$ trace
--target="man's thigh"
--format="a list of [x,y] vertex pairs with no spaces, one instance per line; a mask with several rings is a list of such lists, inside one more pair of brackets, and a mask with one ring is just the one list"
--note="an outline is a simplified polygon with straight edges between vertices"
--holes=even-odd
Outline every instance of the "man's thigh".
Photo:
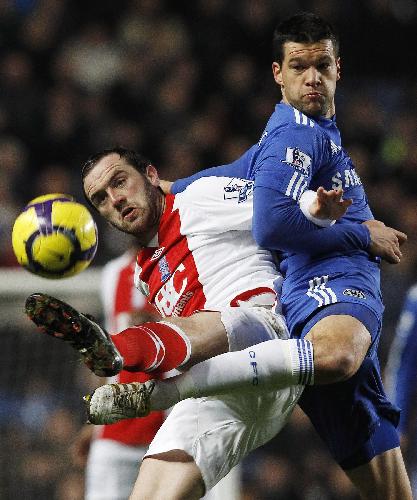
[[236,467],[213,488],[204,495],[205,486],[199,469],[192,458],[177,450],[145,459],[141,467],[138,480],[130,500],[143,500],[147,499],[158,500],[185,498],[189,500],[196,498],[206,500],[238,500],[240,496],[240,466]]
[[188,317],[171,317],[163,320],[172,323],[180,327],[187,335],[191,343],[192,359],[182,368],[187,368],[192,365],[209,358],[230,351],[241,350],[255,344],[276,338],[288,338],[289,334],[283,316],[274,312],[271,307],[263,307],[257,306],[245,307],[228,307],[218,311],[200,311]]
[[187,336],[191,344],[191,360],[183,367],[185,368],[209,358],[229,351],[227,332],[221,320],[221,313],[217,311],[202,311],[187,317],[169,317],[164,319],[164,322],[175,324],[183,330]]
[[146,458],[143,462],[133,492],[131,496],[131,500],[178,500],[185,499],[189,500],[200,499],[204,494],[205,487],[200,470],[190,456],[181,450],[173,450]]

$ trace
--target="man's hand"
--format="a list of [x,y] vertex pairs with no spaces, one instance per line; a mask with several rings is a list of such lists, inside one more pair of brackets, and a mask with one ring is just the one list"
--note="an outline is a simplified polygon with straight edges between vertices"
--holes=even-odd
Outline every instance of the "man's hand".
[[318,187],[316,199],[309,208],[310,214],[317,219],[324,219],[337,220],[345,214],[348,208],[352,203],[352,199],[343,199],[343,190],[341,189],[327,191],[322,187]]
[[383,222],[375,220],[370,220],[362,223],[367,226],[370,232],[371,240],[368,250],[372,255],[381,257],[384,260],[390,263],[395,264],[399,263],[402,257],[400,246],[407,241],[407,235],[393,228],[385,226]]

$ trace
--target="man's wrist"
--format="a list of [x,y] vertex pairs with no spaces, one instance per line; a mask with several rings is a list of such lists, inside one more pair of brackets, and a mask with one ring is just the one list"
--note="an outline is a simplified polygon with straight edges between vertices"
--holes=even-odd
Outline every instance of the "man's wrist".
[[370,229],[366,224],[363,223],[359,225],[363,228],[365,237],[367,238],[367,243],[365,247],[368,250],[372,242],[371,234]]
[[326,218],[327,219],[317,217],[312,215],[310,211],[310,208],[313,203],[315,203],[317,196],[316,192],[311,190],[306,190],[300,198],[299,203],[300,208],[303,213],[308,220],[321,227],[328,227],[334,224],[335,220],[330,219]]

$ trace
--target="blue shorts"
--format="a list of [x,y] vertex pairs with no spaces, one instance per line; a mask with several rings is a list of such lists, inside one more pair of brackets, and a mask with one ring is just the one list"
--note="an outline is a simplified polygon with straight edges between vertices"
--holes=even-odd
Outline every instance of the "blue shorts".
[[299,337],[306,324],[310,320],[317,322],[314,318],[317,313],[323,310],[328,306],[338,304],[348,304],[361,306],[359,310],[369,310],[377,320],[378,324],[370,330],[372,338],[372,348],[375,352],[378,345],[382,322],[382,316],[384,309],[379,284],[379,275],[375,276],[369,272],[367,268],[361,269],[352,269],[323,276],[301,276],[297,278],[290,277],[284,281],[281,298],[282,310],[287,322],[288,327],[293,336]]
[[336,461],[345,469],[351,469],[368,462],[376,455],[400,445],[396,428],[399,420],[399,409],[387,399],[382,383],[379,364],[376,352],[381,331],[383,306],[378,288],[373,290],[371,285],[367,284],[363,276],[350,276],[348,281],[342,273],[325,278],[317,278],[298,283],[283,299],[283,311],[286,316],[292,337],[303,338],[316,323],[326,316],[341,314],[353,316],[363,323],[372,336],[372,343],[367,355],[357,373],[347,381],[326,385],[308,386],[304,391],[299,403]]

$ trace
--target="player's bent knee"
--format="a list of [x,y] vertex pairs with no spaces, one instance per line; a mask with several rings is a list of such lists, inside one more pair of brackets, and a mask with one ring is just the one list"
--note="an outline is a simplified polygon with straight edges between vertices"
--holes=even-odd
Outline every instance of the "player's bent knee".
[[356,373],[360,366],[363,360],[362,356],[358,359],[353,352],[343,352],[338,355],[340,356],[335,357],[334,362],[330,368],[329,372],[332,378],[336,381],[342,381],[346,380],[350,378]]
[[362,364],[371,343],[371,335],[362,323],[355,318],[347,315],[330,315],[317,322],[311,329],[306,338],[312,342],[314,346],[315,380],[319,384],[324,384],[338,382],[346,380],[353,376]]

